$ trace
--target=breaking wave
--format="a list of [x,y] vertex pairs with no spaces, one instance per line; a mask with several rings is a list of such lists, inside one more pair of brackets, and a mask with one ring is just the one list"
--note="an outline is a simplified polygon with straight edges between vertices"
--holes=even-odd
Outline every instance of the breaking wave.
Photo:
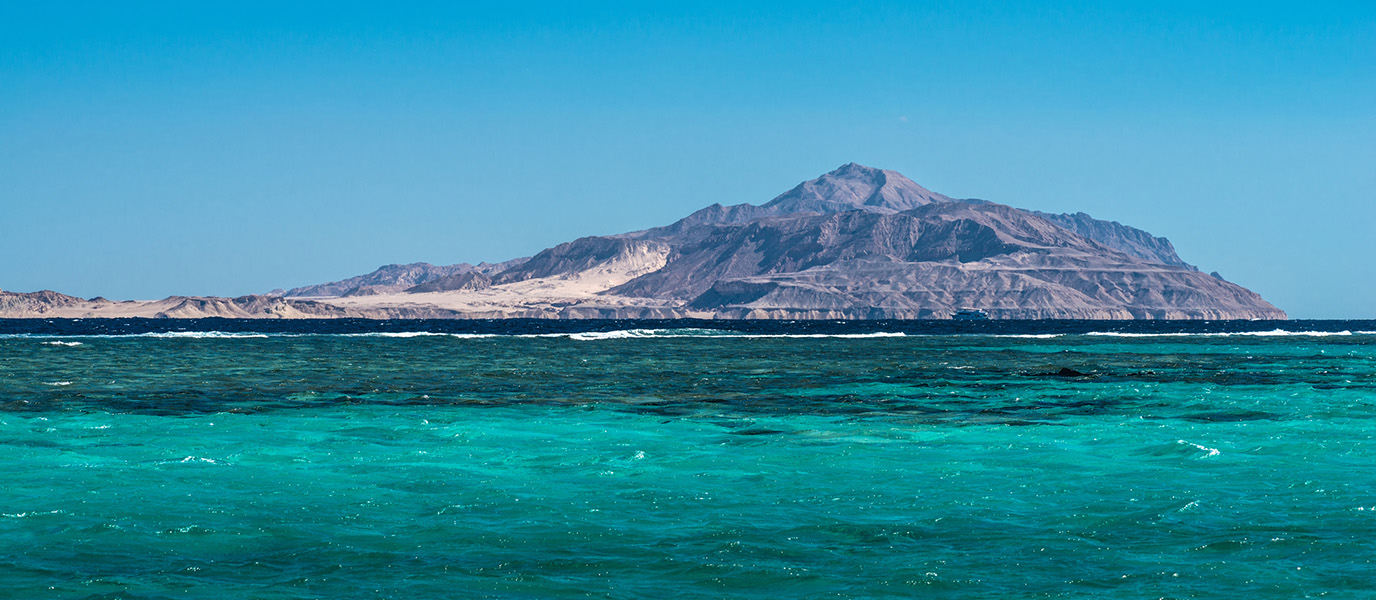
[[[1176,323],[1140,323],[1135,326],[1082,325],[1051,322],[999,323],[991,322],[963,325],[938,322],[845,323],[841,322],[709,323],[686,327],[668,323],[637,327],[635,321],[627,321],[627,327],[607,327],[608,323],[583,325],[563,323],[531,322],[495,323],[491,322],[414,324],[378,323],[389,328],[422,327],[420,331],[358,331],[360,323],[343,323],[343,327],[328,328],[317,322],[294,324],[265,324],[261,330],[246,326],[247,331],[226,331],[210,327],[203,331],[114,331],[76,327],[67,332],[0,333],[0,339],[31,339],[50,346],[77,346],[99,339],[249,339],[311,337],[402,339],[503,339],[546,338],[588,341],[700,338],[763,339],[872,339],[914,337],[920,338],[1053,340],[1135,338],[1179,339],[1296,337],[1301,338],[1339,338],[1376,335],[1370,322],[1335,322],[1326,327],[1297,324],[1289,329],[1228,331],[1229,326],[1180,331]],[[370,329],[377,326],[370,323],[361,325]]]
[[180,331],[178,332],[151,332],[131,335],[126,337],[169,338],[203,339],[260,338],[266,338],[271,336],[265,333],[209,331],[198,332],[194,331]]
[[1326,337],[1376,334],[1376,332],[1360,331],[1354,333],[1348,330],[1336,331],[1290,331],[1278,329],[1269,331],[1225,332],[1174,332],[1152,333],[1108,332],[1090,332],[1083,334],[1089,336],[1119,337],[1132,338],[1179,337],[1285,337],[1290,336],[1313,337]]

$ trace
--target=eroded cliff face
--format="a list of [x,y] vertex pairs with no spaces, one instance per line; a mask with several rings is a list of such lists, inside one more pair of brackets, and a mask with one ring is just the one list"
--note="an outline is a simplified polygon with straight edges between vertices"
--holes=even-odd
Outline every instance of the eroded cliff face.
[[275,294],[234,298],[176,297],[147,302],[90,301],[45,291],[33,294],[0,293],[0,316],[97,317],[101,316],[287,318],[620,318],[835,319],[946,319],[959,308],[980,308],[996,319],[1284,319],[1285,314],[1248,289],[1198,271],[1179,258],[1168,240],[1115,222],[1097,220],[1084,214],[1056,215],[1027,211],[981,200],[958,200],[929,191],[897,173],[850,164],[789,190],[764,205],[709,206],[669,226],[615,236],[588,236],[543,251],[530,258],[492,264],[436,266],[425,263],[387,266],[367,275]]
[[457,289],[463,283],[455,284],[467,274],[486,278],[519,265],[527,259],[519,258],[497,263],[482,263],[475,265],[465,263],[441,266],[423,263],[385,265],[370,273],[334,282],[299,287],[273,294],[288,297],[340,297],[393,294],[424,286],[431,288],[451,286]]
[[0,318],[51,318],[58,317],[58,313],[73,307],[84,306],[102,306],[112,303],[100,298],[88,300],[47,290],[37,292],[23,293],[0,291]]
[[496,275],[493,282],[498,284],[556,277],[587,277],[597,273],[624,273],[631,278],[656,271],[664,267],[670,250],[667,244],[656,241],[635,240],[615,237],[586,237],[542,251],[521,264]]
[[1052,214],[1035,211],[1029,211],[1034,215],[1043,218],[1079,235],[1095,240],[1109,247],[1146,261],[1175,266],[1193,268],[1178,256],[1173,245],[1167,238],[1154,236],[1143,230],[1124,225],[1115,221],[1107,221],[1096,219],[1083,212],[1068,214]]

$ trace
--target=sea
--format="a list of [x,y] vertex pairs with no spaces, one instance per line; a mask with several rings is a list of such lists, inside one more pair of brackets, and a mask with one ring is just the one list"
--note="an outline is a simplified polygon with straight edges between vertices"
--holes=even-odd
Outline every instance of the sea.
[[1190,322],[988,321],[322,321],[101,319],[0,321],[0,598],[182,599],[428,598],[1376,598],[1376,324],[1371,321]]

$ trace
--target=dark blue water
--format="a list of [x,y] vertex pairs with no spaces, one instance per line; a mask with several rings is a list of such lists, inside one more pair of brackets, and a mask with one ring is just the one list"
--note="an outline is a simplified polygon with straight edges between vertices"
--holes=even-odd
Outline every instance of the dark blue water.
[[875,597],[998,598],[1365,598],[1376,592],[1376,322],[867,322],[255,321],[209,320],[0,321],[0,596],[32,598]]

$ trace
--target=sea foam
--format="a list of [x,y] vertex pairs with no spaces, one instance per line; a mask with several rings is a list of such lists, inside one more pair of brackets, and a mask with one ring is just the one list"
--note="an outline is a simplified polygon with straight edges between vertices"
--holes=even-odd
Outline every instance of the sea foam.
[[[1119,337],[1132,338],[1187,337],[1283,337],[1291,336],[1314,337],[1353,336],[1353,331],[1290,331],[1277,329],[1268,331],[1226,332],[1177,332],[1155,333],[1103,332],[1088,332],[1083,335],[1090,336]],[[1372,332],[1358,332],[1358,334],[1367,334]]]
[[179,331],[177,332],[153,332],[138,334],[129,337],[188,339],[211,339],[266,338],[270,336],[264,333],[242,332],[202,331]]

